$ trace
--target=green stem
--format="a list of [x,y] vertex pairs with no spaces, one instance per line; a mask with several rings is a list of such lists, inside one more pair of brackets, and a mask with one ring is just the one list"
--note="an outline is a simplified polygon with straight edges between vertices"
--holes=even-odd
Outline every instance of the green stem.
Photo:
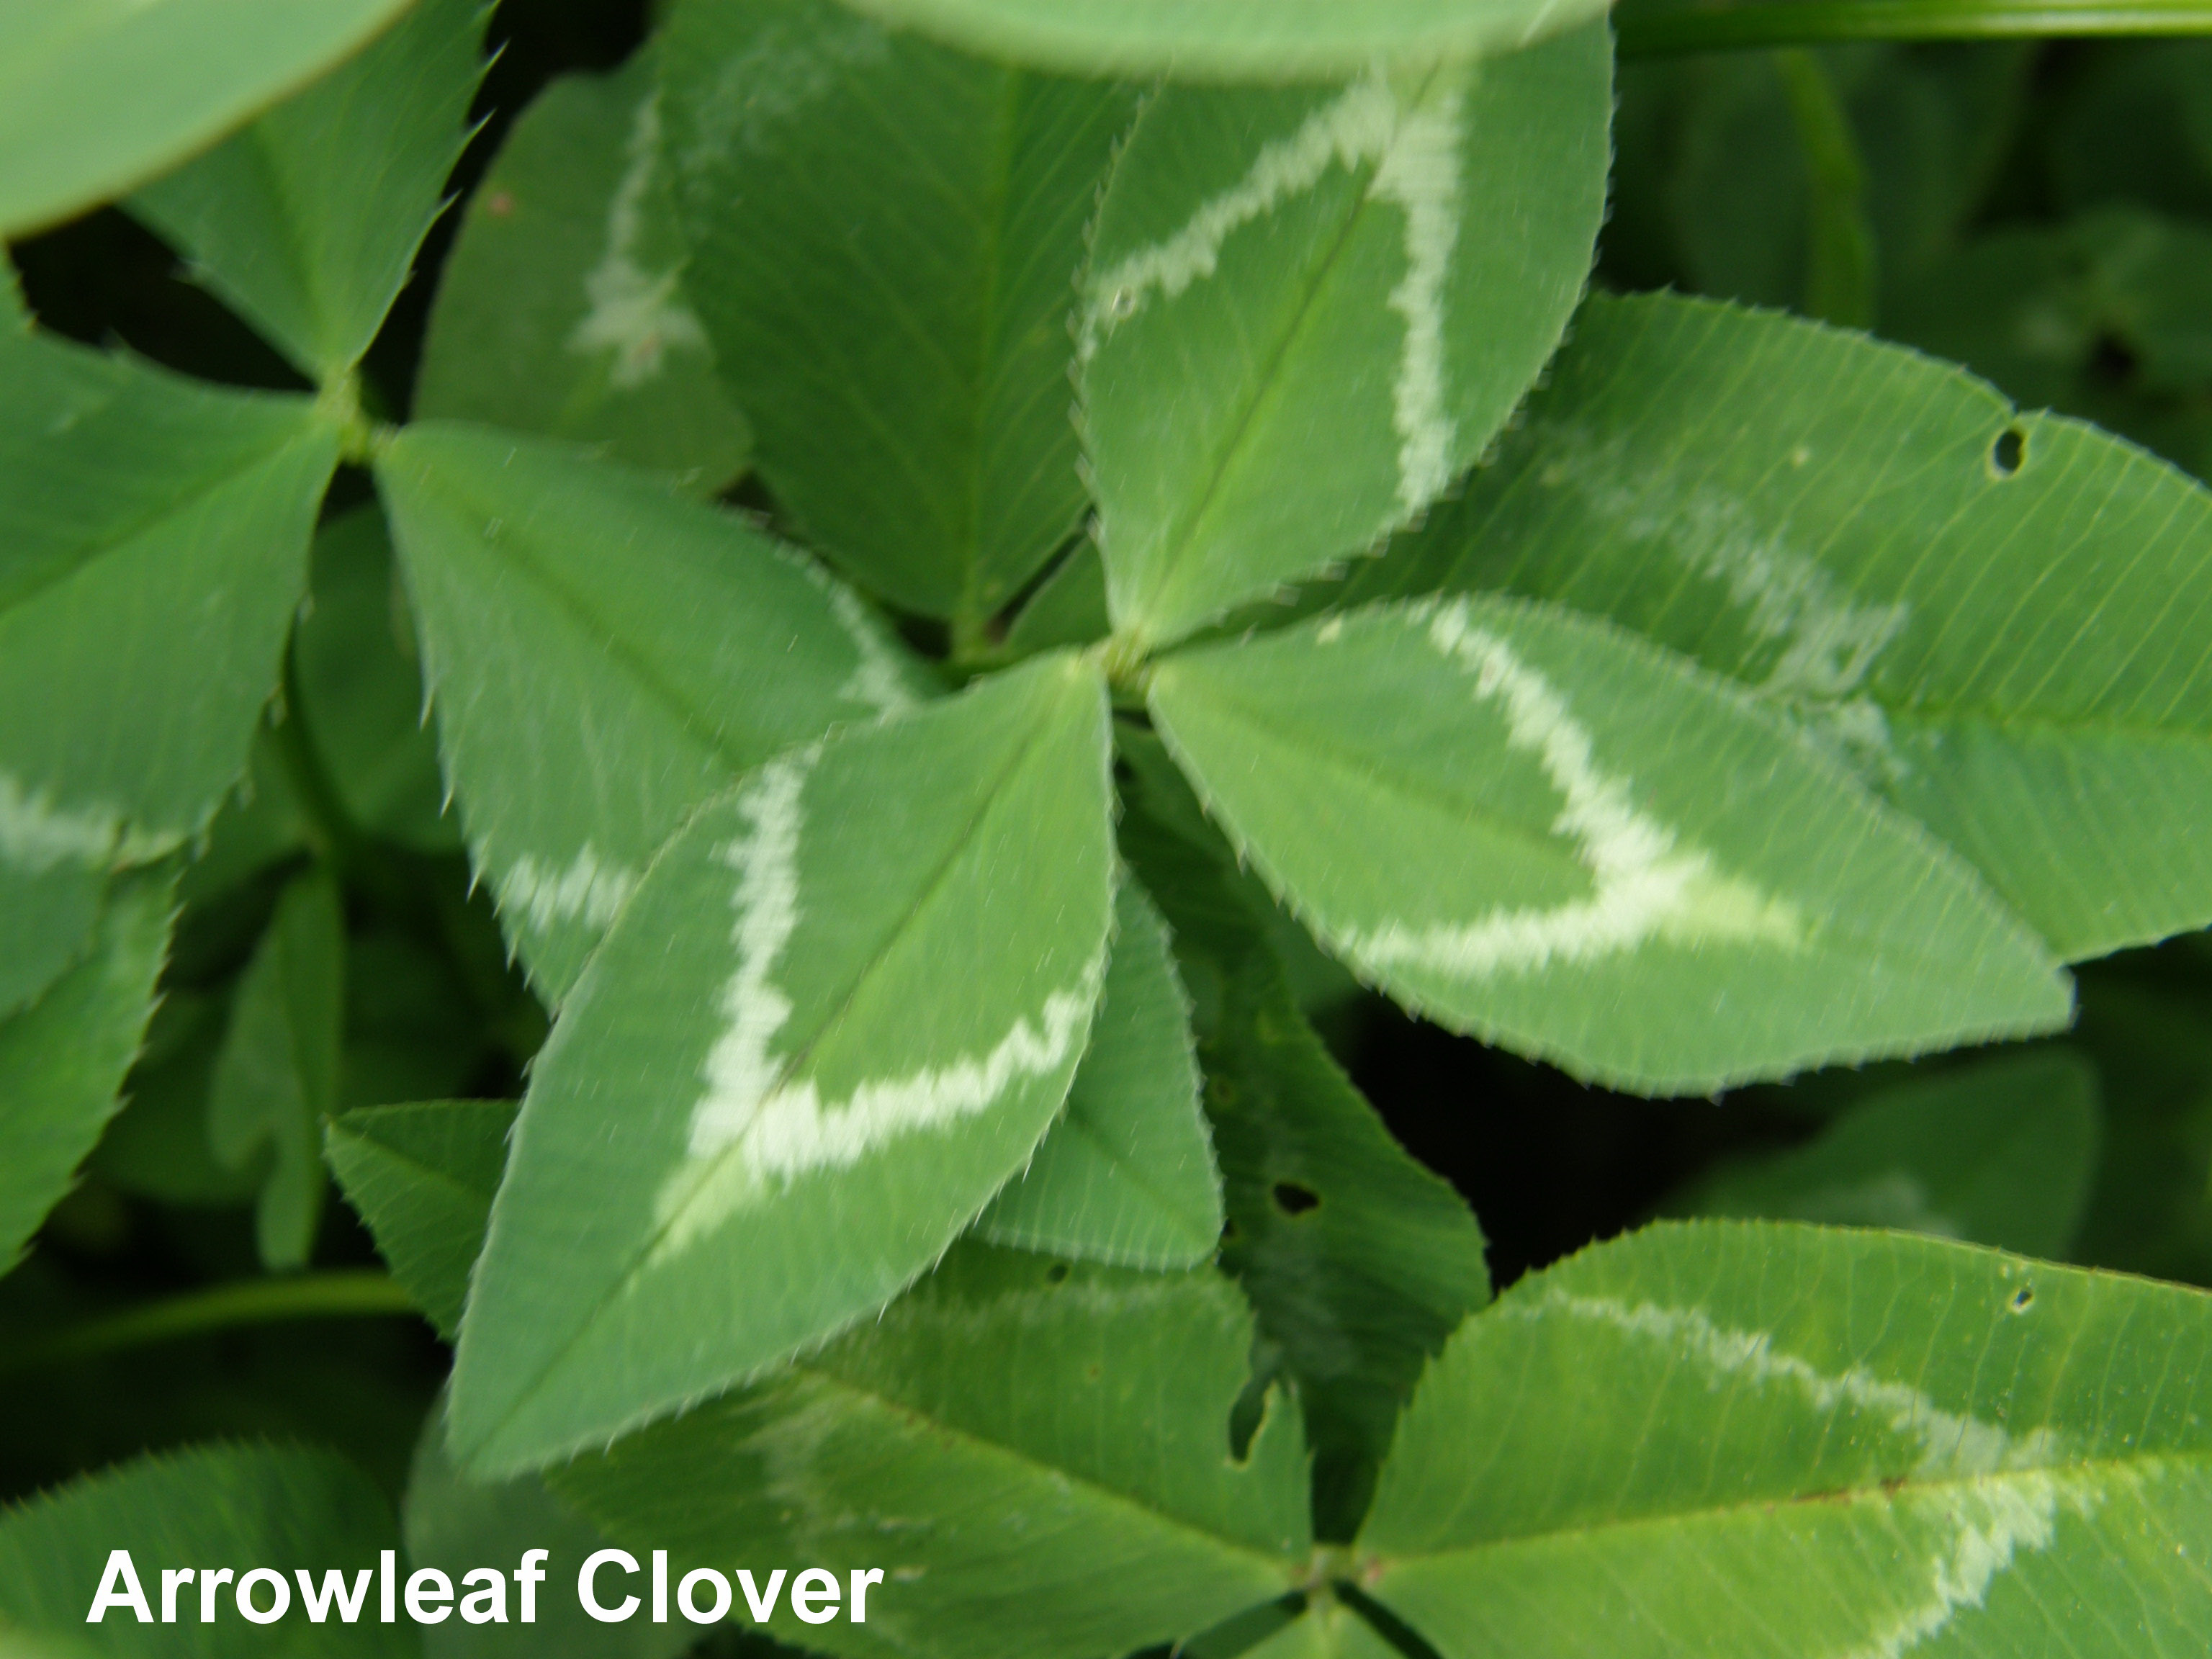
[[90,1358],[127,1349],[216,1331],[306,1318],[414,1315],[415,1306],[396,1281],[380,1271],[363,1269],[306,1273],[220,1285],[90,1320],[16,1346],[0,1361],[0,1375]]
[[1749,0],[1741,4],[1661,6],[1629,11],[1618,17],[1618,46],[1623,57],[1644,57],[1722,49],[1875,41],[1980,40],[2064,36],[2168,36],[2212,33],[2212,0]]

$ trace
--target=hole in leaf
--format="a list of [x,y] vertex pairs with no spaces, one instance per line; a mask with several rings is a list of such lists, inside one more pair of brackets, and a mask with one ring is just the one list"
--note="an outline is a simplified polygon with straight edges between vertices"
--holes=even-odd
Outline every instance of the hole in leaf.
[[1063,1282],[1069,1277],[1070,1268],[1066,1263],[1055,1263],[1048,1268],[1045,1275],[1048,1283],[1056,1284]]
[[1298,1182],[1285,1181],[1275,1183],[1272,1189],[1272,1197],[1277,1207],[1285,1215],[1295,1216],[1305,1213],[1318,1207],[1322,1200],[1320,1195],[1310,1188]]
[[2032,1304],[2035,1297],[2031,1286],[2023,1286],[2011,1297],[2009,1304],[2011,1310],[2015,1313],[2025,1312]]
[[2019,427],[2010,427],[1999,434],[1990,449],[1990,464],[1993,471],[2000,477],[2015,477],[2025,463],[2026,434]]

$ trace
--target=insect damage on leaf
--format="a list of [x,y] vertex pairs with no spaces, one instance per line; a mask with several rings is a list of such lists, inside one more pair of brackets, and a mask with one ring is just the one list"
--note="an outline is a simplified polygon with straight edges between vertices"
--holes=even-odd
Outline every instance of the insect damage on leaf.
[[1524,662],[1501,638],[1470,622],[1464,601],[1433,606],[1426,634],[1431,647],[1472,675],[1474,698],[1503,707],[1510,746],[1535,756],[1565,800],[1554,828],[1573,841],[1595,884],[1591,896],[1552,908],[1501,910],[1467,923],[1388,923],[1352,939],[1349,950],[1380,967],[1416,965],[1471,977],[1534,970],[1628,952],[1656,939],[1682,945],[1712,939],[1756,940],[1790,948],[1802,941],[1808,927],[1797,908],[1717,870],[1708,853],[1682,844],[1674,832],[1635,807],[1627,783],[1598,767],[1590,737],[1556,686]]
[[1297,132],[1263,147],[1240,183],[1201,206],[1182,229],[1159,244],[1130,253],[1093,276],[1081,325],[1080,356],[1086,362],[1109,334],[1141,311],[1154,293],[1170,300],[1215,273],[1223,246],[1232,234],[1314,188],[1333,167],[1375,167],[1369,195],[1403,210],[1407,274],[1388,299],[1404,323],[1405,341],[1394,387],[1394,420],[1400,440],[1400,501],[1409,514],[1427,506],[1451,481],[1456,425],[1447,407],[1444,352],[1446,286],[1459,237],[1465,76],[1451,71],[1431,73],[1425,90],[1409,96],[1407,87],[1379,74],[1363,79],[1312,115]]

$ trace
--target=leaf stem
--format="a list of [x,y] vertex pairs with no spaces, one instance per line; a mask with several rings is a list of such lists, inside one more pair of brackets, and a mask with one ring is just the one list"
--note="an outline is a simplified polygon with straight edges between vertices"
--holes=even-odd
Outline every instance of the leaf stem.
[[1617,17],[1618,43],[1621,56],[1633,58],[1724,49],[1877,41],[1984,40],[2062,36],[2168,36],[2212,33],[2212,0],[1748,0],[1731,5],[1682,4],[1633,9]]
[[417,1310],[404,1291],[389,1275],[371,1268],[271,1277],[216,1286],[89,1320],[14,1347],[0,1362],[0,1376],[96,1357],[124,1350],[214,1331],[307,1318],[413,1315]]

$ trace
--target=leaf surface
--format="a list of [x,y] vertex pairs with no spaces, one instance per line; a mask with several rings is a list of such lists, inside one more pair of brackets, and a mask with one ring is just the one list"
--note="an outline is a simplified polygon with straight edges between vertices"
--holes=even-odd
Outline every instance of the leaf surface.
[[[73,1483],[0,1516],[0,1648],[15,1656],[21,1641],[49,1638],[76,1644],[56,1651],[116,1659],[394,1659],[419,1650],[410,1626],[378,1622],[372,1587],[360,1622],[349,1624],[332,1613],[321,1626],[309,1622],[293,1583],[290,1616],[271,1626],[252,1624],[238,1615],[232,1584],[216,1588],[213,1622],[202,1626],[197,1583],[179,1587],[174,1625],[142,1625],[130,1608],[109,1609],[96,1627],[86,1622],[112,1551],[129,1550],[154,1620],[161,1620],[161,1570],[178,1563],[234,1562],[236,1573],[263,1567],[287,1577],[304,1571],[320,1591],[326,1574],[337,1572],[349,1589],[358,1573],[374,1573],[379,1549],[397,1544],[389,1509],[367,1477],[330,1453],[295,1447],[227,1445],[141,1459]],[[264,1583],[255,1588],[256,1604],[266,1610],[274,1593]]]
[[1212,1273],[1137,1273],[963,1246],[927,1280],[873,1322],[771,1379],[576,1462],[550,1478],[617,1538],[665,1545],[677,1558],[730,1566],[789,1561],[885,1571],[867,1601],[867,1622],[806,1626],[778,1606],[775,1634],[854,1659],[902,1653],[960,1659],[1085,1659],[1182,1638],[1289,1589],[1308,1547],[1304,1465],[1293,1411],[1278,1399],[1242,1462],[1229,1450],[1229,1411],[1245,1380],[1250,1322],[1232,1290]]
[[1060,656],[981,684],[959,698],[780,756],[697,815],[660,857],[615,926],[535,1065],[459,1344],[451,1418],[458,1461],[478,1474],[509,1473],[611,1435],[757,1372],[870,1313],[920,1274],[1029,1158],[1061,1105],[1087,1035],[1104,967],[1111,891],[1104,691],[1094,669]]
[[684,288],[686,260],[662,159],[658,62],[649,46],[615,75],[562,76],[549,86],[518,119],[465,208],[428,322],[416,398],[416,417],[465,420],[602,446],[614,458],[670,475],[701,495],[715,494],[742,471],[750,447],[750,429],[720,386],[706,333]]
[[413,607],[449,781],[459,796],[474,860],[491,880],[509,936],[542,992],[562,999],[652,856],[695,807],[760,762],[833,726],[908,707],[927,688],[920,669],[850,592],[732,514],[680,499],[662,482],[562,446],[455,424],[410,427],[382,458],[378,474]]
[[410,11],[362,52],[188,164],[137,192],[131,208],[185,258],[198,279],[234,307],[313,380],[331,383],[359,362],[408,276],[417,248],[443,204],[443,187],[467,137],[467,114],[483,69],[479,53],[485,8],[479,0],[416,0]]
[[1315,1606],[1266,1641],[1244,1650],[1246,1659],[1397,1659],[1400,1650],[1379,1634],[1372,1626],[1341,1602]]
[[1353,73],[1382,61],[1410,69],[1437,60],[1512,51],[1603,11],[1588,0],[1371,0],[1350,7],[1336,0],[854,0],[860,9],[981,53],[1082,73],[1106,72],[1240,82],[1298,80]]
[[308,530],[335,453],[302,400],[214,392],[138,364],[27,333],[0,333],[0,936],[11,943],[0,969],[0,1010],[23,1006],[86,950],[106,871],[162,855],[204,830],[240,773],[302,586]]
[[453,1101],[368,1108],[348,1112],[330,1123],[324,1133],[324,1152],[348,1199],[367,1222],[393,1276],[449,1341],[459,1328],[471,1267],[480,1254],[494,1197],[501,1177],[516,1108],[507,1101]]
[[1137,106],[1132,88],[1038,77],[890,33],[824,0],[691,0],[674,13],[663,48],[669,151],[679,208],[697,260],[691,289],[726,381],[756,429],[758,468],[787,513],[863,585],[908,608],[978,625],[1001,607],[1078,525],[1085,504],[1070,410],[1074,283],[1100,179]]
[[1673,297],[1593,301],[1577,324],[1576,342],[1500,461],[1374,577],[1419,586],[1504,588],[1601,613],[1738,680],[1823,738],[1875,787],[1968,858],[2065,958],[2087,957],[2212,922],[2212,842],[2195,832],[2212,808],[2212,495],[2179,472],[2078,421],[2017,412],[1983,382],[1900,349],[1800,323]]
[[329,522],[318,533],[313,551],[308,607],[297,625],[294,642],[299,710],[334,792],[350,822],[362,830],[427,853],[453,852],[461,840],[458,816],[447,811],[434,735],[425,727],[428,718],[416,641],[399,586],[389,537],[377,509],[368,505]]
[[408,0],[168,0],[160,4],[118,3],[116,0],[48,0],[45,4],[11,6],[0,24],[0,236],[11,237],[51,225],[155,176],[354,52],[407,9]]
[[1721,1167],[1679,1206],[1680,1212],[1898,1229],[1984,1243],[2037,1257],[2065,1258],[2073,1248],[2096,1171],[2100,1127],[2096,1073],[2081,1057],[2063,1049],[1995,1059],[1877,1091],[1801,1149]]
[[1125,882],[1115,896],[1116,930],[1091,1042],[1071,1085],[1066,1107],[1023,1173],[1005,1188],[976,1224],[977,1235],[995,1243],[1136,1267],[1190,1267],[1211,1255],[1219,1241],[1223,1220],[1220,1177],[1199,1102],[1199,1081],[1186,998],[1174,966],[1164,922],[1141,889]]
[[1323,1539],[1346,1540],[1356,1531],[1401,1410],[1428,1360],[1467,1315],[1490,1298],[1481,1231],[1462,1198],[1402,1150],[1301,1014],[1261,916],[1208,849],[1176,833],[1157,808],[1158,790],[1145,788],[1125,810],[1121,833],[1126,855],[1160,899],[1204,998],[1205,1102],[1221,1158],[1231,1226],[1223,1241],[1222,1265],[1237,1278],[1257,1313],[1259,1373],[1293,1382],[1315,1456],[1315,1526]]
[[1171,641],[1232,606],[1362,553],[1437,498],[1495,434],[1553,349],[1585,283],[1603,204],[1610,99],[1610,37],[1594,27],[1500,60],[1292,90],[1169,88],[1151,102],[1119,158],[1095,231],[1079,325],[1085,441],[1099,501],[1110,606],[1117,629],[1141,645]]
[[120,1105],[118,1092],[145,1031],[169,933],[171,879],[149,871],[117,878],[109,890],[87,957],[52,983],[37,1002],[0,1024],[0,1273],[15,1265],[22,1247],[71,1184],[75,1172]]
[[337,1109],[344,1013],[345,933],[339,892],[328,871],[318,868],[289,883],[233,1000],[229,1026],[215,1063],[209,1100],[208,1134],[219,1162],[236,1170],[258,1164],[264,1170],[256,1207],[256,1239],[264,1265],[281,1270],[306,1265],[322,1214],[325,1183],[320,1152],[324,1121]]
[[1409,1408],[1362,1541],[1362,1583],[1449,1659],[1578,1653],[1741,1656],[2045,1653],[2132,1659],[2192,1652],[2212,1615],[2212,1587],[2199,1553],[2212,1528],[2212,1298],[2193,1290],[2051,1267],[1939,1241],[1768,1224],[1707,1223],[1656,1228],[1523,1280],[1456,1336]]
[[518,1587],[510,1586],[510,1623],[472,1625],[451,1618],[421,1632],[424,1659],[670,1659],[695,1647],[698,1632],[678,1616],[660,1626],[643,1615],[611,1627],[588,1616],[573,1591],[582,1561],[607,1544],[604,1534],[532,1475],[488,1485],[465,1480],[446,1456],[443,1405],[428,1413],[412,1460],[401,1519],[410,1566],[439,1568],[458,1584],[465,1572],[488,1563],[520,1563],[526,1550],[546,1549],[546,1580],[538,1591],[535,1623],[523,1624]]
[[1689,1092],[1813,1066],[2062,1025],[2071,1012],[2069,983],[2032,934],[1960,863],[1740,692],[1610,628],[1556,608],[1484,597],[1365,609],[1261,640],[1189,653],[1157,665],[1149,695],[1156,721],[1234,840],[1334,952],[1419,1012],[1588,1076],[1646,1092]]

